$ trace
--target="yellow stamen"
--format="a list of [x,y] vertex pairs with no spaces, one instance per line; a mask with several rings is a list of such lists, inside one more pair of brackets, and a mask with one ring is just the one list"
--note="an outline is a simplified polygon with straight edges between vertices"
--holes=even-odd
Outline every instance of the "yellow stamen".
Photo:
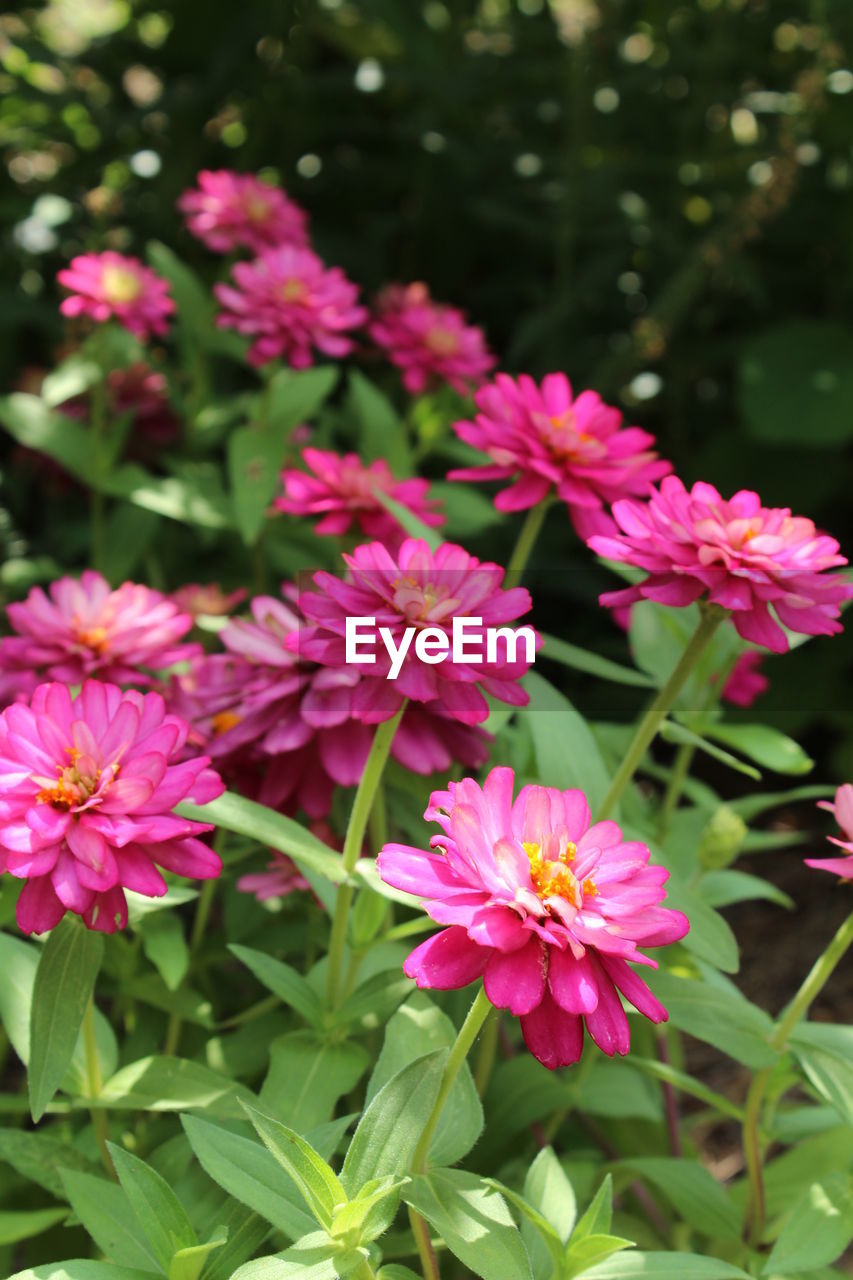
[[213,731],[216,735],[222,734],[241,723],[242,717],[238,714],[232,711],[224,711],[214,715],[211,722]]
[[568,865],[576,858],[577,849],[574,843],[568,842],[555,859],[543,858],[540,844],[533,842],[522,842],[522,847],[529,860],[531,879],[537,895],[544,900],[552,896],[561,897],[576,907],[581,906],[582,892],[595,892],[595,887],[591,879],[586,879],[581,887]]
[[133,272],[121,267],[109,266],[104,269],[102,279],[102,287],[108,301],[112,303],[129,303],[135,301],[142,292],[142,284],[138,276]]

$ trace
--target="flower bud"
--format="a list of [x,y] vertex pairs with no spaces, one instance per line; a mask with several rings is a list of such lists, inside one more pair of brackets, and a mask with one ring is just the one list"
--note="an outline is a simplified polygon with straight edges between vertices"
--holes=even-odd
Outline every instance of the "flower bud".
[[723,805],[716,810],[700,837],[698,853],[700,864],[707,870],[721,869],[730,865],[735,859],[741,847],[747,831],[746,823],[729,805]]

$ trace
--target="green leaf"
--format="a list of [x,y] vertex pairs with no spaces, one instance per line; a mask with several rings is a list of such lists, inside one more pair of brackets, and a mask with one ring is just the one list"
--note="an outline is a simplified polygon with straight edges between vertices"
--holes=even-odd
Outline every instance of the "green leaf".
[[[455,1041],[457,1032],[453,1023],[423,992],[416,992],[394,1015],[386,1026],[383,1046],[367,1088],[366,1103],[370,1103],[378,1091],[394,1075],[426,1052],[450,1048]],[[432,1165],[451,1165],[462,1159],[475,1144],[483,1129],[483,1111],[467,1061],[457,1076],[443,1109],[430,1147],[429,1158]]]
[[664,720],[660,726],[658,733],[663,740],[674,744],[692,746],[724,764],[731,769],[755,780],[760,780],[761,776],[760,772],[737,757],[719,747],[692,729],[673,720]]
[[377,1274],[376,1280],[421,1280],[420,1276],[409,1268],[398,1264],[390,1264],[380,1268]]
[[49,409],[38,396],[21,393],[15,393],[7,397],[0,398],[0,423],[19,444],[50,456],[73,476],[84,483],[91,483],[92,463],[92,439],[89,431],[71,419]]
[[673,1205],[684,1220],[697,1230],[712,1238],[737,1239],[740,1233],[740,1216],[724,1189],[704,1166],[692,1160],[676,1158],[658,1157],[632,1158],[620,1162],[620,1167],[633,1171],[659,1189]]
[[810,1083],[817,1093],[835,1109],[848,1125],[853,1126],[853,1027],[827,1024],[801,1022],[791,1037],[791,1047]]
[[158,1270],[156,1255],[140,1226],[126,1193],[120,1186],[103,1178],[72,1170],[59,1169],[65,1194],[75,1213],[99,1249],[121,1266],[138,1267],[149,1270]]
[[811,1270],[835,1261],[846,1249],[853,1237],[853,1190],[849,1174],[834,1173],[813,1185],[796,1205],[781,1231],[764,1269],[764,1275],[780,1275]]
[[699,883],[699,892],[706,903],[711,907],[719,908],[741,902],[755,900],[765,900],[773,902],[787,909],[793,909],[795,905],[794,900],[770,882],[752,874],[730,869],[722,869],[705,873]]
[[319,1027],[323,1020],[324,1006],[319,996],[306,980],[292,967],[262,952],[232,943],[228,948],[254,975],[258,981],[286,1004],[294,1009],[312,1026]]
[[730,802],[730,806],[746,821],[750,821],[764,812],[782,806],[810,800],[833,799],[836,790],[832,787],[814,784],[797,787],[780,792],[761,793],[741,797]]
[[95,1165],[68,1143],[60,1141],[45,1134],[17,1129],[0,1129],[0,1159],[6,1162],[24,1178],[42,1187],[59,1200],[65,1197],[65,1191],[58,1170],[62,1168],[73,1171],[94,1172]]
[[502,1196],[475,1175],[458,1170],[435,1170],[430,1175],[418,1175],[404,1192],[404,1199],[423,1216],[444,1240],[448,1248],[469,1270],[484,1280],[531,1280],[530,1264],[519,1232]]
[[336,1211],[330,1231],[331,1235],[353,1244],[367,1244],[379,1237],[388,1227],[396,1215],[400,1199],[400,1190],[410,1179],[387,1177],[367,1182],[355,1197]]
[[584,791],[593,811],[599,806],[605,795],[609,784],[609,774],[589,726],[566,698],[535,671],[529,671],[522,682],[530,697],[530,703],[519,712],[529,729],[532,738],[538,778],[542,785],[564,789],[579,788]]
[[264,1144],[297,1186],[316,1221],[326,1230],[330,1228],[337,1206],[346,1203],[347,1197],[341,1182],[328,1165],[309,1143],[293,1130],[247,1105],[246,1112]]
[[30,1025],[30,1049],[28,1080],[31,1113],[35,1122],[40,1119],[67,1072],[103,955],[103,937],[66,918],[52,930],[43,949],[34,981]]
[[204,1243],[178,1250],[173,1257],[168,1274],[168,1280],[198,1280],[211,1253],[222,1248],[227,1239],[227,1231],[220,1228],[213,1238]]
[[613,1256],[584,1272],[584,1280],[749,1280],[748,1273],[722,1260],[687,1253],[673,1252],[664,1253],[631,1251]]
[[667,1064],[660,1062],[655,1059],[647,1059],[633,1053],[631,1059],[633,1065],[653,1077],[663,1081],[701,1101],[713,1109],[741,1123],[743,1122],[743,1109],[732,1102],[723,1095],[709,1088],[696,1078]]
[[266,807],[230,792],[226,793],[203,806],[186,803],[177,806],[176,812],[182,816],[195,820],[214,823],[218,827],[255,839],[259,843],[289,854],[298,864],[315,872],[336,884],[347,878],[340,856],[296,822]]
[[247,1263],[236,1272],[230,1280],[336,1280],[349,1274],[353,1262],[360,1263],[363,1257],[360,1251],[347,1254],[338,1252],[339,1247],[325,1232],[313,1232],[279,1255],[257,1259]]
[[381,1025],[413,989],[413,981],[402,974],[399,967],[376,973],[359,985],[337,1010],[332,1023],[335,1028],[363,1022],[369,1027]]
[[701,733],[727,744],[762,766],[783,774],[801,774],[809,772],[814,766],[814,761],[807,755],[796,741],[772,727],[758,724],[730,724],[713,721],[698,726]]
[[612,1199],[612,1176],[608,1172],[590,1204],[576,1224],[571,1237],[572,1244],[576,1244],[588,1236],[610,1233],[613,1212]]
[[521,1233],[534,1277],[549,1280],[562,1275],[565,1257],[564,1245],[554,1227],[521,1195],[492,1178],[483,1178],[484,1182],[499,1192],[521,1215]]
[[369,1057],[363,1046],[351,1041],[329,1042],[305,1030],[277,1037],[270,1046],[270,1062],[268,1074],[260,1091],[260,1102],[298,1132],[304,1133],[329,1119],[338,1100],[355,1087],[368,1065]]
[[635,669],[627,667],[553,636],[543,634],[544,646],[537,656],[547,658],[566,666],[614,683],[644,688],[655,688],[655,682],[647,675]]
[[436,1100],[447,1055],[446,1049],[427,1054],[411,1063],[393,1076],[376,1094],[364,1112],[349,1147],[341,1173],[341,1182],[348,1195],[355,1195],[365,1183],[380,1177],[399,1175],[405,1173]]
[[690,952],[706,962],[727,973],[736,973],[739,968],[739,949],[735,935],[725,919],[705,901],[702,892],[691,888],[673,876],[667,884],[667,906],[682,911],[690,920],[690,931],[682,941],[682,945]]
[[126,1194],[143,1231],[159,1264],[165,1272],[169,1272],[171,1261],[176,1252],[196,1246],[198,1241],[185,1210],[166,1181],[144,1161],[110,1142],[109,1150],[122,1188]]
[[128,463],[119,467],[103,479],[92,478],[91,470],[86,478],[89,483],[108,495],[125,500],[147,510],[188,525],[209,529],[226,529],[232,526],[228,501],[220,483],[212,483],[209,474],[205,483],[200,474],[187,473],[181,476],[154,476],[139,465]]
[[124,582],[130,578],[146,554],[160,526],[160,519],[157,514],[142,507],[123,502],[117,502],[108,517],[104,539],[102,571],[110,582]]
[[462,483],[438,480],[430,484],[429,497],[436,498],[443,508],[446,518],[442,531],[446,539],[467,546],[469,539],[482,536],[501,523],[502,514],[496,510],[491,497],[479,489]]
[[775,325],[751,337],[742,345],[738,375],[738,402],[747,431],[758,440],[769,445],[803,447],[803,423],[809,423],[808,442],[810,447],[836,448],[853,437],[853,331],[841,325],[811,317],[806,320],[794,320]]
[[576,1202],[573,1188],[552,1148],[546,1146],[538,1154],[528,1169],[524,1184],[524,1195],[531,1205],[538,1210],[555,1229],[561,1241],[566,1244],[571,1234],[576,1220]]
[[285,1234],[292,1241],[315,1229],[314,1221],[305,1211],[303,1200],[292,1180],[284,1175],[279,1164],[268,1150],[259,1143],[197,1117],[183,1115],[181,1120],[193,1150],[205,1172],[222,1188]]
[[201,280],[170,248],[158,241],[150,241],[146,247],[146,256],[152,268],[161,276],[168,280],[171,286],[171,293],[176,305],[178,323],[196,338],[207,329],[213,329],[214,303],[210,293]]
[[347,388],[347,411],[357,425],[358,451],[367,462],[383,458],[396,476],[405,477],[414,473],[413,461],[404,423],[391,402],[376,386],[356,369],[349,373]]
[[[646,975],[650,987],[668,1010],[671,1025],[721,1049],[731,1057],[755,1069],[773,1065],[778,1056],[769,1043],[773,1030],[773,1022],[765,1012],[750,1002],[726,979],[708,967],[700,964],[698,977],[690,978],[671,972],[659,971]],[[720,1027],[725,1027],[725,1037],[721,1040]]]
[[0,1246],[8,1246],[33,1237],[49,1230],[67,1217],[67,1210],[61,1207],[32,1210],[18,1210],[0,1211]]
[[269,1225],[262,1217],[235,1200],[228,1200],[217,1213],[217,1219],[227,1234],[227,1240],[208,1261],[203,1272],[204,1280],[229,1280],[239,1266],[256,1253],[269,1233]]
[[393,515],[409,537],[425,541],[432,551],[435,551],[444,539],[441,533],[433,527],[425,524],[408,508],[394,499],[387,493],[377,489],[374,494],[381,504]]
[[171,912],[153,914],[147,918],[141,931],[145,954],[155,967],[169,990],[173,992],[177,990],[187,973],[189,965],[189,952],[179,917]]
[[598,1234],[594,1233],[586,1236],[567,1250],[562,1276],[569,1280],[576,1276],[587,1275],[595,1265],[617,1253],[633,1247],[634,1241],[608,1234]]
[[133,1269],[108,1263],[88,1260],[73,1260],[64,1262],[45,1264],[41,1266],[16,1273],[10,1280],[151,1280],[153,1272]]
[[192,1061],[166,1056],[139,1059],[121,1069],[106,1082],[100,1095],[88,1104],[116,1109],[164,1112],[191,1109],[204,1109],[223,1117],[244,1118],[238,1100],[251,1100],[252,1094],[242,1086],[220,1074]]

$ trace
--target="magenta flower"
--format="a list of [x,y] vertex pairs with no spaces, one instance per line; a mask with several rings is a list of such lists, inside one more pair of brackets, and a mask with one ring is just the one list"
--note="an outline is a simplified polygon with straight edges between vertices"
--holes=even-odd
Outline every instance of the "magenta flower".
[[823,859],[805,859],[806,865],[829,872],[845,880],[853,880],[853,784],[844,784],[836,790],[834,802],[819,801],[819,807],[833,813],[844,838],[828,837],[829,841],[846,852],[846,856]]
[[254,338],[248,357],[251,363],[260,366],[282,356],[293,368],[305,368],[314,363],[313,348],[332,357],[346,356],[355,345],[347,332],[363,324],[368,315],[366,309],[358,304],[358,289],[339,268],[328,268],[312,250],[283,246],[265,251],[253,262],[236,264],[232,270],[233,284],[216,284],[214,292],[223,309],[217,321],[220,327],[231,328]]
[[278,187],[251,174],[243,174],[228,170],[203,170],[197,176],[198,188],[185,191],[177,202],[178,209],[184,214],[188,231],[215,253],[229,253],[241,246],[260,254],[264,249],[287,245],[302,248],[308,247],[307,214]]
[[386,353],[391,362],[402,371],[403,386],[411,393],[418,394],[436,383],[446,382],[463,396],[470,394],[471,387],[479,385],[497,361],[488,349],[483,330],[467,323],[464,311],[432,301],[426,284],[413,283],[406,286],[395,284],[386,287],[377,298],[375,315],[368,328],[370,336]]
[[236,886],[238,891],[254,895],[258,902],[285,897],[295,892],[312,890],[310,884],[290,857],[279,851],[273,849],[271,858],[264,871],[244,875],[238,879]]
[[513,484],[496,494],[495,507],[505,512],[530,508],[552,494],[566,503],[577,533],[585,539],[595,533],[617,531],[603,507],[630,495],[648,495],[654,482],[672,470],[669,463],[658,458],[652,435],[636,427],[623,427],[620,410],[606,405],[595,391],[586,390],[575,398],[570,383],[563,373],[548,374],[539,386],[528,374],[515,379],[499,372],[493,383],[475,393],[476,419],[453,423],[454,429],[464,442],[491,456],[492,464],[450,471],[448,479],[482,481],[515,479]]
[[418,946],[404,962],[404,972],[424,988],[456,989],[483,977],[486,995],[493,1005],[518,1015],[527,1047],[548,1069],[569,1065],[581,1058],[585,1025],[595,1043],[608,1055],[627,1054],[630,1044],[629,1026],[619,994],[654,1023],[666,1020],[666,1011],[630,965],[657,965],[638,949],[675,943],[690,927],[684,914],[661,906],[668,871],[649,864],[649,848],[637,841],[623,841],[621,829],[611,820],[590,825],[590,810],[583,792],[526,785],[513,802],[514,774],[508,767],[492,769],[482,787],[470,777],[432,794],[425,817],[442,827],[429,843],[434,852],[388,843],[379,854],[378,869],[384,882],[422,899],[429,917],[447,927]]
[[168,887],[157,866],[189,878],[208,879],[220,875],[220,858],[196,837],[212,829],[211,825],[182,819],[172,812],[183,799],[203,805],[223,792],[223,784],[204,756],[176,763],[187,734],[187,724],[167,713],[159,693],[124,692],[114,685],[88,680],[74,699],[65,684],[49,683],[38,686],[28,706],[18,702],[0,714],[0,802],[4,818],[0,831],[0,869],[26,882],[17,902],[17,922],[24,933],[40,933],[53,928],[68,911],[81,916],[88,928],[109,933],[127,924],[126,889],[150,897],[164,896]]
[[[484,693],[514,705],[526,705],[528,696],[518,683],[533,659],[522,635],[512,651],[506,636],[495,638],[495,654],[489,662],[484,637],[485,629],[502,628],[529,611],[532,602],[525,588],[500,589],[505,571],[496,564],[477,560],[458,545],[443,543],[433,552],[423,540],[406,539],[394,556],[379,541],[363,545],[343,558],[351,574],[346,581],[321,570],[313,576],[320,593],[302,591],[299,604],[312,625],[293,635],[287,643],[302,656],[324,664],[339,673],[362,673],[353,691],[352,715],[370,725],[393,717],[405,697],[419,703],[438,702],[445,715],[469,725],[481,723],[490,713]],[[418,653],[411,637],[397,674],[391,679],[392,659],[385,644],[376,644],[370,665],[346,665],[347,618],[375,618],[377,628],[387,628],[399,653],[407,629],[426,632],[434,653],[452,653],[454,626],[469,618],[470,660],[425,661]],[[526,630],[535,646],[540,639],[529,626]]]
[[275,508],[288,514],[304,516],[322,516],[314,531],[322,535],[340,536],[348,533],[354,522],[361,534],[396,548],[406,535],[393,515],[384,507],[377,494],[386,494],[406,508],[425,524],[435,527],[443,524],[443,516],[435,509],[436,503],[427,497],[428,481],[421,479],[396,480],[383,458],[366,465],[355,453],[343,455],[308,447],[301,454],[310,472],[288,469],[281,473],[286,493],[275,500]]
[[840,633],[839,605],[853,595],[853,584],[825,571],[848,564],[834,539],[818,532],[810,519],[792,516],[789,509],[762,508],[758,494],[743,489],[727,501],[709,484],[697,482],[689,492],[677,477],[667,476],[646,504],[627,499],[614,503],[613,514],[622,533],[589,538],[588,545],[602,557],[643,569],[649,576],[639,584],[600,596],[601,605],[622,606],[646,598],[668,605],[685,606],[702,597],[730,611],[737,631],[746,640],[775,652],[787,652],[788,639],[779,622],[792,631],[813,636]]
[[60,310],[67,317],[87,316],[99,324],[114,318],[127,330],[142,340],[167,332],[169,318],[175,310],[175,305],[170,295],[170,284],[144,265],[139,259],[110,251],[97,254],[89,253],[74,257],[68,267],[58,272],[57,281],[71,294],[61,303]]
[[756,650],[748,650],[739,656],[727,679],[722,691],[722,698],[732,704],[746,708],[751,706],[769,687],[769,679],[759,671],[765,656]]
[[35,586],[23,602],[9,604],[6,615],[16,635],[0,639],[0,668],[5,675],[56,679],[72,686],[93,675],[119,684],[151,685],[151,671],[159,671],[197,655],[200,646],[180,642],[191,627],[193,619],[166,596],[143,585],[127,582],[113,591],[106,579],[93,570],[86,570],[79,580],[66,576],[50,585],[47,592]]

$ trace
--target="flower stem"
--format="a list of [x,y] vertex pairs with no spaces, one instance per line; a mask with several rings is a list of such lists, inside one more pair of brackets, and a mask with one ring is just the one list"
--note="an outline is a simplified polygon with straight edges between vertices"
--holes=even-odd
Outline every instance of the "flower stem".
[[485,1095],[494,1065],[498,1045],[500,1025],[500,1013],[496,1010],[494,1016],[486,1022],[479,1048],[474,1073],[475,1086],[480,1099]]
[[693,744],[684,742],[678,749],[673,762],[671,773],[658,818],[658,835],[661,840],[667,833],[680,799],[684,784],[689,774],[696,748]]
[[[92,387],[90,399],[90,420],[93,450],[93,467],[95,483],[99,485],[104,474],[103,453],[105,442],[107,403],[106,368],[102,366],[101,375]],[[105,543],[105,507],[104,496],[100,489],[93,487],[90,491],[89,499],[90,513],[90,561],[93,568],[100,570],[103,566]]]
[[662,723],[726,613],[716,606],[706,606],[701,615],[699,624],[667,681],[653,700],[638,726],[633,739],[613,779],[609,790],[600,808],[599,817],[610,816],[617,802],[634,775]]
[[[378,725],[355,797],[344,842],[343,861],[345,871],[350,877],[361,853],[370,814],[394,738],[405,709],[405,700],[395,715],[390,719]],[[342,966],[350,912],[355,889],[353,884],[345,882],[340,885],[337,895],[329,948],[327,978],[327,995],[330,1008],[337,1007],[340,991]]]
[[481,986],[450,1051],[435,1102],[412,1158],[411,1168],[414,1173],[421,1173],[425,1171],[430,1146],[440,1117],[456,1078],[477,1036],[493,1008],[482,986]]
[[[84,1016],[82,1027],[86,1065],[87,1091],[89,1098],[93,1100],[98,1098],[102,1090],[103,1083],[98,1050],[94,1014],[94,997],[90,997]],[[109,1136],[107,1112],[97,1107],[91,1107],[90,1115],[101,1159],[106,1172],[113,1179],[117,1178],[107,1144]]]
[[440,1280],[440,1273],[434,1249],[429,1234],[429,1229],[425,1220],[417,1211],[409,1206],[409,1219],[421,1265],[422,1273],[424,1280]]
[[551,498],[545,498],[528,511],[507,566],[506,579],[510,586],[517,585],[520,581],[542,527],[547,511],[551,504]]

